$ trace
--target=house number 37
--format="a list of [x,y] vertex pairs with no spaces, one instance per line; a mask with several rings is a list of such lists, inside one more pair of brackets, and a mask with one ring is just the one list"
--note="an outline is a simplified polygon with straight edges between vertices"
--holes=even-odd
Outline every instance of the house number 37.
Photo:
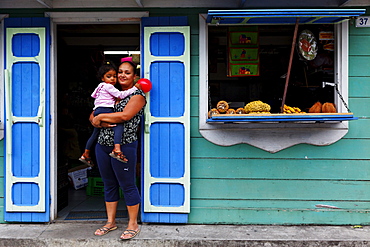
[[360,17],[356,19],[356,27],[370,27],[370,17],[368,17],[362,16],[364,17]]

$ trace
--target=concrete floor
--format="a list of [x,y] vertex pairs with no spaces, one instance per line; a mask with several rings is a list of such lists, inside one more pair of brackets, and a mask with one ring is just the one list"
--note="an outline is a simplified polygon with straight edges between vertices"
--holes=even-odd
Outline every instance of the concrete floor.
[[[58,212],[56,221],[64,220],[68,216],[69,212],[74,211],[98,211],[105,212],[105,204],[103,196],[90,196],[86,195],[86,188],[82,188],[77,190],[70,188],[68,192],[68,206],[67,206]],[[126,210],[126,208],[123,198],[119,203],[118,210]],[[90,219],[95,221],[97,219]]]

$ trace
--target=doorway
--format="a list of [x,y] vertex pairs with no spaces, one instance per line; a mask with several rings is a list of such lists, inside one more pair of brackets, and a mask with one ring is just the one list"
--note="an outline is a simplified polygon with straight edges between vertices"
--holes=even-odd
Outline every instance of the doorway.
[[[90,95],[100,81],[96,78],[97,70],[107,58],[118,66],[122,57],[130,56],[130,52],[140,50],[140,24],[119,24],[115,25],[101,24],[73,24],[71,25],[57,25],[57,120],[58,159],[57,164],[57,192],[58,196],[57,207],[58,215],[56,220],[93,220],[105,218],[105,207],[101,180],[97,166],[90,168],[83,167],[83,163],[78,160],[83,152],[87,140],[91,134],[93,129],[88,119],[93,107],[93,99]],[[82,176],[86,175],[88,182],[79,188],[67,174],[76,169],[82,172]],[[118,216],[123,218],[127,217],[125,204],[122,199],[119,204]],[[140,155],[138,155],[137,174],[137,184],[140,185]]]

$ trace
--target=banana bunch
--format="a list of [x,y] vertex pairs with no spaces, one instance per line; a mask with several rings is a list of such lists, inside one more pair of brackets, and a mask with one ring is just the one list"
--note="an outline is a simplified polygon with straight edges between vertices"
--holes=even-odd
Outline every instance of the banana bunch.
[[270,105],[259,100],[255,101],[253,101],[245,105],[244,109],[245,111],[245,113],[254,114],[260,113],[262,114],[266,114],[270,113],[271,108]]
[[301,110],[301,109],[297,107],[294,107],[288,106],[284,104],[283,110],[283,114],[299,113],[307,113],[302,111]]

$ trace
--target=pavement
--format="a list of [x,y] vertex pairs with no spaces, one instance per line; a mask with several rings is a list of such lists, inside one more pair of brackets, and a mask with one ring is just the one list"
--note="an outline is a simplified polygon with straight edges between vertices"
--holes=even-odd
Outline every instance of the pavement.
[[179,246],[194,247],[202,246],[223,247],[229,246],[236,247],[243,246],[286,247],[290,246],[299,247],[337,246],[344,247],[359,247],[370,246],[370,226],[287,226],[265,225],[206,225],[176,224],[141,224],[141,231],[139,235],[133,239],[120,242],[119,237],[126,226],[126,222],[117,222],[118,229],[103,236],[93,236],[94,231],[105,223],[102,221],[68,221],[64,220],[46,224],[0,224],[0,246],[15,246],[19,247],[24,246],[31,247],[35,246],[39,247],[48,246],[69,246],[73,247],[86,246],[102,246],[163,247],[175,247]]

